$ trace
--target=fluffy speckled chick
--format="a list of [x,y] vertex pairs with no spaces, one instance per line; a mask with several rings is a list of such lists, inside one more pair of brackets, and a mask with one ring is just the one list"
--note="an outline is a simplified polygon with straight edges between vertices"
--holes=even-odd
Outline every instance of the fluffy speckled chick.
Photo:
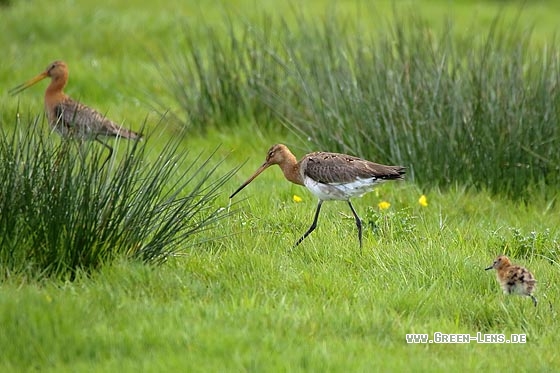
[[537,306],[537,299],[533,295],[536,285],[536,281],[531,272],[524,267],[513,265],[507,256],[503,255],[499,255],[494,261],[492,265],[485,269],[487,270],[496,269],[496,273],[497,279],[503,290],[504,294],[515,294],[523,296],[530,296],[535,306]]

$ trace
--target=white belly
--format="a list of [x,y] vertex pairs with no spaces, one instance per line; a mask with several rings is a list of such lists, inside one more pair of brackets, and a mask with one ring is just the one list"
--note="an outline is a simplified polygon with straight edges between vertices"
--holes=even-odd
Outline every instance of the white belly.
[[357,179],[354,181],[349,183],[327,184],[320,183],[308,177],[304,177],[304,185],[316,196],[321,200],[348,200],[353,197],[360,197],[366,193],[374,189],[374,186],[382,181],[382,180],[375,178],[361,179]]

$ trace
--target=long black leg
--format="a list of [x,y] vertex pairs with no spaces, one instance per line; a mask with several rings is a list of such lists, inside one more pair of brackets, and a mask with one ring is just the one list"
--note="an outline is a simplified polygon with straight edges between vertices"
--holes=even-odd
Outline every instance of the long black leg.
[[353,207],[353,206],[350,201],[351,200],[347,200],[348,204],[354,215],[356,221],[356,225],[358,229],[358,235],[360,247],[360,250],[362,247],[362,223],[360,218]]
[[103,168],[107,162],[111,157],[113,153],[113,148],[104,142],[102,141],[97,137],[95,137],[95,140],[100,143],[109,150],[109,154],[108,156],[103,163],[101,167],[102,170]]
[[532,295],[530,295],[531,298],[533,302],[535,307],[536,307],[538,302],[536,298],[537,297],[535,297]]
[[314,218],[313,222],[312,224],[304,235],[295,243],[294,247],[298,246],[316,227],[317,225],[318,218],[323,201],[319,199],[319,201]]

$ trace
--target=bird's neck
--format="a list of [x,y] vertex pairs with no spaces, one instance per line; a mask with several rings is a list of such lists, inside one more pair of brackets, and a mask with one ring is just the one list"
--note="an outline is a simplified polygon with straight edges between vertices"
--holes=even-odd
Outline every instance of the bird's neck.
[[63,97],[64,95],[63,90],[67,82],[67,77],[63,76],[59,76],[59,77],[52,78],[52,79],[49,85],[46,90],[46,95],[49,96],[56,96]]
[[286,179],[293,183],[300,185],[304,185],[303,180],[301,176],[300,169],[300,165],[294,155],[290,154],[286,160],[286,161],[279,165]]
[[61,79],[53,80],[47,88],[45,94],[45,104],[47,108],[50,108],[57,105],[67,97],[63,91],[66,81]]

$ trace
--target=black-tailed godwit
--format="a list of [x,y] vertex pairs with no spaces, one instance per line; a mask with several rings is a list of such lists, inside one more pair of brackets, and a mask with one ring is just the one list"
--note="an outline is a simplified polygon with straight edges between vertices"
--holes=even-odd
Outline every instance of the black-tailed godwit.
[[514,294],[531,297],[532,300],[535,306],[537,306],[537,299],[532,295],[536,287],[536,281],[532,273],[524,267],[513,265],[508,257],[504,255],[499,255],[494,261],[492,265],[485,269],[487,270],[496,269],[496,276],[499,283],[503,290],[504,294]]
[[316,228],[319,214],[323,202],[329,200],[343,200],[347,202],[355,218],[360,246],[362,248],[362,222],[351,203],[350,198],[359,197],[372,190],[379,183],[386,180],[398,180],[404,178],[405,171],[404,167],[382,165],[349,155],[327,152],[316,152],[305,155],[299,162],[289,149],[284,144],[276,144],[269,149],[266,160],[247,181],[240,186],[229,198],[232,198],[267,168],[272,165],[278,164],[286,178],[293,183],[307,187],[319,200],[312,225],[294,245],[298,245]]
[[44,102],[48,120],[52,128],[64,137],[72,137],[81,139],[96,140],[109,150],[109,155],[104,164],[111,156],[113,152],[113,148],[99,138],[99,136],[112,137],[120,137],[128,139],[140,139],[142,135],[122,127],[107,118],[102,114],[95,110],[72,99],[63,92],[68,80],[68,68],[65,62],[61,61],[55,61],[48,65],[46,70],[28,81],[10,90],[10,94],[14,95],[50,76],[51,81],[45,92]]

